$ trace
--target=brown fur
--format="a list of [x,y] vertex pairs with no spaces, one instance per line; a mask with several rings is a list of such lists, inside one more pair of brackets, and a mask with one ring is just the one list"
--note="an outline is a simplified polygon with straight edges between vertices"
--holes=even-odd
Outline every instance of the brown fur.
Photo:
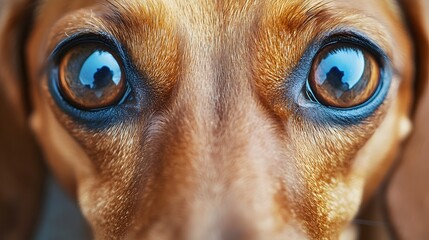
[[[294,238],[331,239],[340,237],[355,216],[360,206],[372,195],[392,164],[402,140],[407,136],[410,128],[409,112],[412,102],[413,67],[412,42],[397,6],[390,1],[338,1],[334,2],[310,1],[256,0],[220,1],[132,0],[103,2],[46,0],[36,6],[34,21],[26,43],[25,56],[32,102],[31,124],[49,165],[64,187],[75,196],[97,239],[277,239]],[[321,33],[343,28],[353,28],[366,35],[380,46],[392,62],[394,73],[390,90],[384,103],[364,121],[342,125],[318,122],[303,118],[298,107],[283,94],[292,86],[286,81],[312,42],[323,37]],[[130,115],[111,124],[94,127],[77,120],[63,112],[54,101],[47,87],[47,59],[52,50],[65,38],[79,32],[108,32],[123,45],[149,92],[143,102],[134,102]]]

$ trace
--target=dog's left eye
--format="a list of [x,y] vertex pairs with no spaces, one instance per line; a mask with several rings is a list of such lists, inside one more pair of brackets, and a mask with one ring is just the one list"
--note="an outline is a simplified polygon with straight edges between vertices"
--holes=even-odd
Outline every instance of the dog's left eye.
[[118,103],[125,93],[126,87],[123,71],[122,63],[112,50],[102,44],[96,43],[83,43],[70,49],[63,56],[59,62],[58,71],[59,82],[58,80],[59,89],[66,101],[78,108],[89,110],[94,110],[107,107]]
[[335,43],[326,46],[320,50],[318,54],[314,58],[308,80],[309,86],[308,90],[315,99],[322,104],[327,106],[339,108],[351,108],[362,104],[368,101],[374,94],[379,86],[380,76],[380,67],[374,55],[361,46],[347,43]]

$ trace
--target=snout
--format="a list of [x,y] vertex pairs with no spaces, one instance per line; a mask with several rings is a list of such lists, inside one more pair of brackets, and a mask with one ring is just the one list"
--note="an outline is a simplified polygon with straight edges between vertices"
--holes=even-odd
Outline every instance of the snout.
[[[145,187],[140,195],[137,212],[129,239],[232,239],[282,239],[286,236],[301,236],[299,223],[292,221],[293,210],[284,179],[285,163],[292,163],[284,155],[281,135],[279,135],[274,121],[270,120],[257,104],[249,104],[246,111],[237,107],[231,112],[221,114],[203,109],[204,104],[194,103],[193,107],[177,106],[178,111],[170,111],[167,118],[161,118],[160,125],[152,126],[158,136],[152,136],[151,143],[156,149],[152,156],[153,168],[150,172],[152,177],[143,179]],[[202,112],[212,116],[199,117]]]

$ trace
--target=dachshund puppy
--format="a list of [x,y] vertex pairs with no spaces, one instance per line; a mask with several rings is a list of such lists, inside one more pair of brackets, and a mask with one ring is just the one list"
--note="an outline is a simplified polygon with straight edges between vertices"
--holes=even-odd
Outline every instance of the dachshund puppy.
[[[422,214],[407,215],[401,206],[408,201],[402,194],[404,187],[413,192],[413,182],[404,186],[404,181],[414,181],[408,174],[424,175],[424,152],[416,153],[411,146],[401,154],[402,142],[409,134],[414,120],[416,133],[407,145],[429,146],[424,124],[429,106],[427,79],[428,25],[425,3],[416,1],[399,3],[393,0],[374,1],[222,0],[171,0],[73,1],[55,0],[33,1],[2,1],[0,79],[1,93],[7,101],[8,109],[16,110],[17,130],[29,123],[49,167],[63,187],[75,198],[96,239],[335,239],[356,237],[348,231],[360,207],[366,204],[392,168],[392,185],[387,185],[387,204],[393,233],[399,237],[419,239],[429,236],[423,220],[429,216],[428,201],[423,192],[415,195]],[[400,216],[408,216],[415,224],[405,229]],[[404,156],[401,163],[391,168],[397,156]],[[410,160],[420,166],[420,172],[413,169]],[[24,160],[37,165],[30,154]],[[13,139],[13,131],[3,138]],[[414,85],[420,90],[414,93]],[[403,172],[401,166],[408,166]]]

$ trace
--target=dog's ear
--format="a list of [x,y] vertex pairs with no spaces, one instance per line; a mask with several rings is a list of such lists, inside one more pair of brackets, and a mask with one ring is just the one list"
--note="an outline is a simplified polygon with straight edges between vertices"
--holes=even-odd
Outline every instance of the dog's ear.
[[402,5],[406,19],[408,22],[411,34],[414,40],[415,52],[416,85],[415,90],[415,108],[412,116],[413,120],[413,130],[412,134],[406,143],[404,151],[398,164],[387,187],[387,208],[394,231],[400,239],[429,239],[429,157],[429,2],[424,0],[412,0],[414,1],[403,0]]
[[25,80],[25,69],[22,58],[26,33],[29,27],[31,16],[29,7],[33,4],[28,0],[1,0],[0,5],[0,239],[30,239],[35,225],[40,207],[43,185],[43,176],[44,168],[34,140],[29,130],[27,118],[30,111]]

